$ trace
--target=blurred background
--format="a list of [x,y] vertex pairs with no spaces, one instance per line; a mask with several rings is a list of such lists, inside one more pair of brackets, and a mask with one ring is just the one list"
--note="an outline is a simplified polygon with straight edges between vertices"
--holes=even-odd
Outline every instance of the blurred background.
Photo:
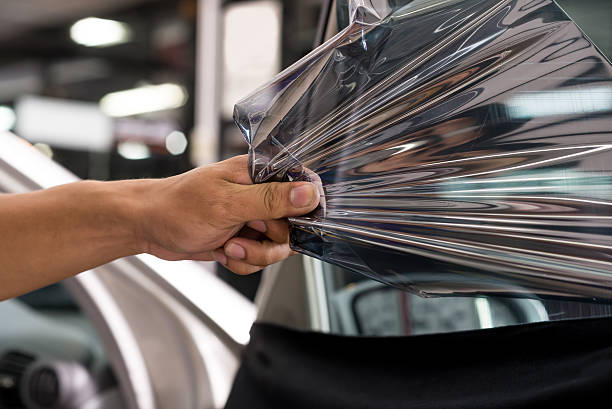
[[195,166],[246,151],[246,145],[231,123],[233,105],[235,101],[313,48],[321,0],[298,1],[263,0],[251,1],[190,0],[56,0],[1,0],[0,7],[0,129],[15,131],[82,178],[109,180],[123,178],[161,177],[183,172]]
[[[1,0],[0,5],[0,131],[10,130],[34,144],[39,149],[83,179],[110,180],[132,178],[165,177],[184,172],[196,166],[246,152],[247,146],[232,120],[233,105],[240,98],[310,51],[315,40],[322,0],[267,0],[245,1],[198,0]],[[253,296],[258,278],[254,277],[233,282],[247,295]],[[229,281],[234,279],[229,273],[220,271]]]

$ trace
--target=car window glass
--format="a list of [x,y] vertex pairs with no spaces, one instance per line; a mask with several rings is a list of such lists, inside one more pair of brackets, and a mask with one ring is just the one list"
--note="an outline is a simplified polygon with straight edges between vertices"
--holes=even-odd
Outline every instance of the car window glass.
[[612,305],[558,300],[545,300],[510,297],[436,297],[426,298],[390,287],[333,265],[322,263],[329,314],[331,332],[348,335],[374,336],[416,335],[481,329],[546,321],[566,319],[612,316]]

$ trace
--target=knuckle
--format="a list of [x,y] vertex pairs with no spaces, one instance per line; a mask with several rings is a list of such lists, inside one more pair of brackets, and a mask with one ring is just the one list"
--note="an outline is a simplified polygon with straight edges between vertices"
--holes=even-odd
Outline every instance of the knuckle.
[[272,253],[268,251],[264,251],[260,256],[259,260],[257,260],[257,264],[266,266],[272,264],[273,264],[277,261],[275,261]]
[[211,212],[215,218],[221,219],[225,219],[231,214],[230,203],[224,196],[226,196],[220,193],[211,201],[210,206]]
[[220,219],[233,220],[242,213],[242,203],[236,201],[236,195],[230,184],[225,184],[216,192],[213,204],[214,206],[214,214]]
[[248,155],[244,154],[246,155],[240,155],[233,157],[228,160],[231,164],[233,167],[240,168],[246,167],[248,164]]
[[254,273],[259,270],[259,268],[252,266],[244,264],[239,264],[241,265],[235,266],[232,270],[233,272],[239,275],[249,275]]
[[280,246],[276,245],[272,248],[269,248],[262,252],[259,258],[254,264],[265,266],[271,265],[277,263],[282,260],[288,256],[289,252],[288,245],[285,252],[285,246]]
[[273,184],[265,185],[263,193],[263,201],[265,209],[269,214],[275,214],[278,210],[281,203],[281,196],[278,189]]

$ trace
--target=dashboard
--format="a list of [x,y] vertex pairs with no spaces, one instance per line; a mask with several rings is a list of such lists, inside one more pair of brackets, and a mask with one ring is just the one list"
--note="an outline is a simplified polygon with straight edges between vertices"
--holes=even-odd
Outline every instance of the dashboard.
[[116,380],[111,370],[102,344],[95,329],[61,285],[54,285],[19,298],[0,302],[0,380],[0,409],[47,409],[122,408],[123,404]]

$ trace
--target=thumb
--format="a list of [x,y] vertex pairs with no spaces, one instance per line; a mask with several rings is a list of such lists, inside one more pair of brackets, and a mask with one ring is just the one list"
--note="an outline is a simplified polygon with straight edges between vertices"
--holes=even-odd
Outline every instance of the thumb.
[[254,185],[241,185],[236,200],[240,206],[241,210],[240,214],[236,215],[239,220],[245,222],[256,220],[267,220],[278,219],[287,217],[304,215],[315,209],[319,203],[319,194],[314,184],[307,182],[285,182],[281,183],[277,182]]

